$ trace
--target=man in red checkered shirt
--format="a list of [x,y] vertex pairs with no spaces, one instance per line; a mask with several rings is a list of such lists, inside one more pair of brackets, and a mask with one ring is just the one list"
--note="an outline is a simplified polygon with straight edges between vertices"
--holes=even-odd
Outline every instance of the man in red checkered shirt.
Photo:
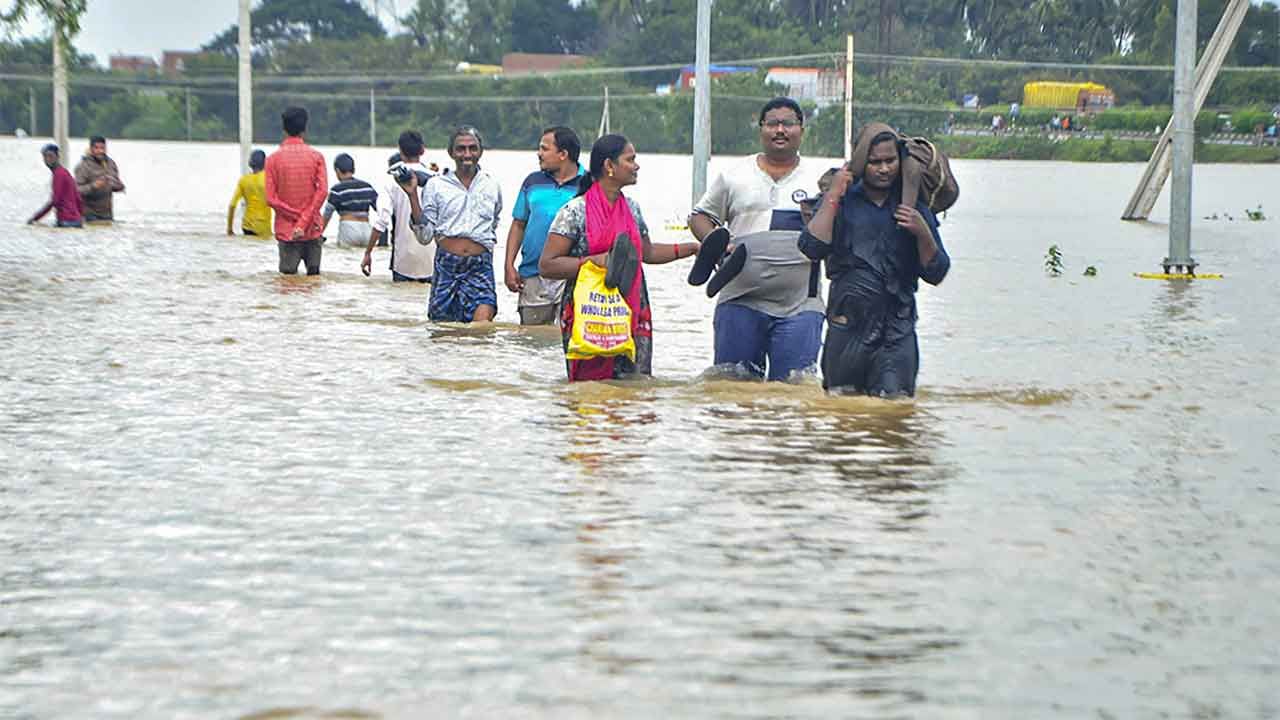
[[318,275],[320,271],[323,226],[320,210],[327,196],[327,171],[323,156],[304,142],[308,118],[307,110],[300,107],[291,107],[282,112],[282,124],[286,136],[278,149],[267,158],[265,166],[266,203],[275,210],[274,230],[279,252],[279,273],[296,274],[299,263],[304,261],[308,275]]

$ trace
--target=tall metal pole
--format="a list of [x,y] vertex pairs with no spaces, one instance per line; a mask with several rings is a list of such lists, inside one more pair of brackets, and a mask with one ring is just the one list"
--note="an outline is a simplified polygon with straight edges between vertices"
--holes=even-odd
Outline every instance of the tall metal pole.
[[852,148],[854,77],[854,34],[848,33],[847,38],[845,73],[845,114],[844,137],[844,157],[847,163],[852,157]]
[[1180,272],[1194,272],[1196,264],[1190,255],[1192,172],[1194,153],[1194,98],[1193,89],[1197,31],[1197,0],[1178,0],[1176,22],[1172,172],[1169,242],[1169,254],[1162,264],[1167,274],[1172,266]]
[[70,157],[69,138],[69,117],[68,82],[65,52],[61,36],[63,3],[59,0],[55,0],[53,7],[55,11],[53,35],[53,124],[52,133],[55,143],[59,146],[64,157]]
[[239,0],[239,57],[238,61],[239,111],[239,135],[241,162],[240,167],[242,173],[247,166],[253,140],[252,84],[251,69],[251,25],[250,0]]
[[376,147],[376,117],[375,94],[374,88],[372,86],[369,91],[369,127],[370,131],[369,142],[370,147]]
[[698,0],[696,22],[695,79],[693,146],[692,202],[695,205],[701,198],[707,186],[707,168],[710,157],[710,88],[711,82],[709,70],[710,22],[710,10],[711,0]]
[[34,87],[29,87],[29,108],[30,116],[29,135],[33,137],[38,136],[37,127],[37,120],[38,122],[36,92]]

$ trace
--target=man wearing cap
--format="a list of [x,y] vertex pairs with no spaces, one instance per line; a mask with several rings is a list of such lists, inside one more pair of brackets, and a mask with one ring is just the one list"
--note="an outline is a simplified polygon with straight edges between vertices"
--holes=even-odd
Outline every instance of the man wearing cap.
[[83,227],[82,201],[75,180],[67,169],[60,164],[60,154],[58,146],[54,144],[47,144],[42,149],[42,154],[45,165],[52,171],[52,195],[50,201],[40,208],[29,220],[28,224],[34,224],[46,215],[50,209],[55,209],[55,226],[60,227]]
[[376,205],[377,191],[368,182],[355,178],[354,173],[355,166],[353,158],[349,154],[341,153],[334,159],[334,169],[339,182],[330,189],[329,196],[322,213],[323,222],[326,226],[335,211],[339,216],[339,230],[336,244],[341,247],[363,247],[370,235],[369,212]]

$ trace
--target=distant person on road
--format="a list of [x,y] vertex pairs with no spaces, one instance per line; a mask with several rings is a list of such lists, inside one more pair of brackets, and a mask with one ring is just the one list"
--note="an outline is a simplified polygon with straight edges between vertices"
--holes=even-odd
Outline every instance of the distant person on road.
[[83,227],[83,204],[75,180],[67,169],[61,165],[59,147],[55,144],[46,144],[41,151],[44,164],[49,168],[52,174],[52,198],[28,220],[29,224],[38,223],[51,209],[55,210],[55,227]]
[[[765,103],[758,117],[758,139],[761,151],[738,161],[717,175],[688,218],[689,230],[702,247],[689,279],[695,286],[708,282],[708,295],[718,297],[714,317],[714,364],[734,367],[750,377],[787,380],[817,364],[821,341],[824,308],[820,291],[820,267],[800,252],[797,243],[802,227],[801,202],[817,194],[818,180],[827,166],[801,157],[799,150],[804,137],[804,116],[801,107],[792,98],[780,97]],[[712,278],[711,270],[727,255],[722,268]]]
[[334,213],[339,215],[339,226],[336,244],[341,247],[364,247],[370,235],[369,215],[376,202],[377,192],[371,184],[355,177],[355,166],[353,158],[346,152],[335,157],[333,167],[339,182],[331,188],[322,212],[322,222],[326,228]]
[[371,273],[373,247],[383,245],[390,237],[391,251],[390,268],[393,282],[409,282],[428,283],[432,280],[436,249],[430,238],[422,235],[426,230],[420,223],[422,192],[432,174],[420,161],[426,147],[422,135],[415,130],[405,130],[398,138],[399,151],[389,159],[388,173],[380,184],[370,220],[370,230],[360,268],[367,277]]
[[103,136],[93,136],[90,140],[90,147],[75,169],[75,179],[84,204],[84,220],[88,222],[113,220],[113,193],[125,191],[116,162],[107,155],[106,140]]
[[[922,200],[913,207],[900,205],[902,138],[886,124],[872,123],[863,128],[849,164],[837,173],[817,212],[800,236],[799,247],[811,259],[824,260],[830,284],[827,311],[828,326],[822,360],[825,389],[887,397],[914,396],[919,363],[916,294],[919,278],[935,286],[947,276],[951,263],[938,235],[936,218]],[[861,180],[854,184],[849,167],[862,167]]]
[[266,200],[264,165],[266,161],[266,153],[261,150],[254,150],[249,157],[249,168],[251,172],[240,177],[228,208],[226,234],[232,236],[236,209],[243,199],[244,209],[242,220],[242,233],[247,236],[270,237],[272,232],[272,211]]
[[279,273],[296,274],[300,262],[305,263],[307,275],[319,275],[321,266],[323,225],[319,213],[327,194],[327,175],[323,156],[304,142],[309,115],[303,107],[291,107],[282,112],[282,127],[286,136],[277,150],[267,158],[265,166],[265,186],[267,202],[275,211],[274,231],[279,255]]
[[[579,162],[581,146],[577,135],[571,128],[556,126],[545,129],[539,141],[537,154],[540,170],[525,178],[513,207],[512,221],[507,238],[504,275],[507,289],[518,294],[518,311],[523,325],[545,325],[554,323],[565,283],[561,280],[544,278],[539,274],[538,266],[550,226],[559,210],[578,193],[580,178],[585,174]],[[518,269],[515,262],[518,253],[522,256]]]
[[452,133],[449,140],[448,153],[455,163],[454,171],[447,170],[429,180],[422,197],[422,223],[425,227],[419,242],[436,242],[435,266],[428,315],[431,320],[467,323],[492,321],[496,314],[497,304],[493,259],[497,228],[503,204],[499,180],[479,166],[484,149],[481,133],[472,126],[461,126]]

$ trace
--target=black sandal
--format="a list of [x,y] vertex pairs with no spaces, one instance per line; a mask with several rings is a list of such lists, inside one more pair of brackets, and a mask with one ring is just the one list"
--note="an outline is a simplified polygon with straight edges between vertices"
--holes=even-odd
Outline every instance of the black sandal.
[[604,283],[607,289],[618,289],[624,297],[628,295],[634,281],[639,265],[639,257],[628,233],[620,233],[616,237],[608,256]]
[[730,233],[726,227],[721,226],[716,228],[705,236],[702,241],[695,261],[688,275],[688,283],[694,286],[699,286],[707,282],[715,269],[716,264],[724,258],[730,239]]
[[707,297],[713,297],[741,272],[748,257],[747,246],[739,244],[724,262],[707,285],[706,291]]

